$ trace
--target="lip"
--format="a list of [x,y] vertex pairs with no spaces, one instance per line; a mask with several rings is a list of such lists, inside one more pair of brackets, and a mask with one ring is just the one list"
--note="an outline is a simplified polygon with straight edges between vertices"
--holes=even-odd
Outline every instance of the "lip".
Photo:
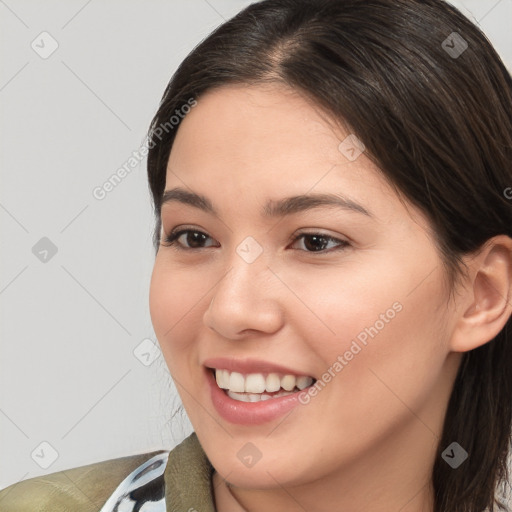
[[[298,391],[292,394],[286,396],[258,402],[244,402],[232,399],[228,396],[226,392],[218,387],[212,369],[204,366],[207,382],[210,388],[210,394],[213,405],[217,412],[222,418],[231,423],[246,426],[263,424],[276,419],[284,415],[289,411],[300,404],[298,395],[306,390]],[[220,369],[230,369],[222,366],[217,367]],[[277,371],[272,364],[272,372]],[[295,374],[288,370],[285,373]],[[240,371],[240,365],[236,366]],[[247,373],[256,372],[254,370]]]
[[243,374],[258,373],[278,373],[299,376],[313,376],[307,373],[302,373],[284,366],[262,360],[252,359],[245,359],[225,358],[220,357],[207,359],[201,364],[209,368],[222,369]]

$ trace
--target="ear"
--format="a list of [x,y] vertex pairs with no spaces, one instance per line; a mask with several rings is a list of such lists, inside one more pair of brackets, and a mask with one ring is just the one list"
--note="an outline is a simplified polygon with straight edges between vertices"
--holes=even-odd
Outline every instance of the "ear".
[[450,349],[455,352],[464,352],[477,348],[492,340],[504,328],[512,313],[512,239],[505,235],[499,235],[490,239],[475,253],[465,258],[468,266],[468,275],[465,289],[457,299],[459,305],[457,309],[459,314],[450,342]]

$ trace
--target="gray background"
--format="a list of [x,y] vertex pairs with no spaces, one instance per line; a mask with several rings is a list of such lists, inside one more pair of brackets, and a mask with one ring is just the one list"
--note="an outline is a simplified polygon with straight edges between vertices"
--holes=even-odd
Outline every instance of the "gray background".
[[[0,297],[0,489],[23,479],[112,458],[159,449],[170,449],[191,431],[187,421],[170,424],[171,412],[178,402],[164,362],[156,347],[148,310],[148,292],[154,254],[151,242],[153,222],[143,160],[102,201],[93,197],[93,189],[101,185],[138,150],[169,78],[185,55],[218,25],[252,2],[247,0],[125,1],[76,0],[70,1],[0,0],[0,47],[2,54],[0,85],[1,188],[0,193],[1,250]],[[454,2],[467,16],[478,22],[512,71],[512,0],[468,0]],[[54,41],[59,47],[47,57]]]

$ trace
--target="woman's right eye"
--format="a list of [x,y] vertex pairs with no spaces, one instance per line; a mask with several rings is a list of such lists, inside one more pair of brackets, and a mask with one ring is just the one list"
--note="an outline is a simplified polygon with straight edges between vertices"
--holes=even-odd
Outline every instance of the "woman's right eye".
[[[211,237],[200,231],[189,229],[182,229],[180,230],[173,231],[166,236],[162,245],[169,247],[171,246],[179,250],[191,250],[205,248],[201,244]],[[183,244],[183,242],[187,242],[188,246]],[[178,240],[183,237],[182,241]]]

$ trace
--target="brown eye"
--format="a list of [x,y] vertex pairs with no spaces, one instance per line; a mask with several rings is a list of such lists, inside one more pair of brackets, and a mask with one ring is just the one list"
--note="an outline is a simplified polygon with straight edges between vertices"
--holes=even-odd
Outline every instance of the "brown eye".
[[204,233],[200,231],[188,229],[184,229],[172,232],[165,238],[163,245],[168,246],[176,246],[176,248],[186,250],[201,249],[206,240],[210,239],[210,237]]
[[302,239],[304,240],[303,246],[306,248],[305,252],[329,252],[332,250],[326,251],[326,248],[330,242],[336,245],[340,246],[337,250],[343,249],[350,245],[347,241],[341,240],[331,236],[318,233],[302,233],[294,239],[294,243],[295,242]]

